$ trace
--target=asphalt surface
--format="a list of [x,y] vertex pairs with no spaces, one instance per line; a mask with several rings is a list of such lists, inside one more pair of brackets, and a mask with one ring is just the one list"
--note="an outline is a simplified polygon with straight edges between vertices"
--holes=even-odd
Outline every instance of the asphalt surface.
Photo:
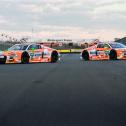
[[126,124],[126,61],[81,61],[78,54],[67,54],[62,56],[61,61],[53,64],[49,63],[29,64],[20,64],[0,65],[0,126],[125,126]]

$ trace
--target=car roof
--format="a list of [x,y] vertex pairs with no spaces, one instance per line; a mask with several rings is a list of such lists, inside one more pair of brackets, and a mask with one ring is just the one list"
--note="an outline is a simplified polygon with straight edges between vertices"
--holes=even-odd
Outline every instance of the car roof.
[[19,44],[14,44],[17,45],[39,45],[41,44],[31,43],[23,43]]
[[114,42],[100,42],[97,44],[120,44],[122,43]]

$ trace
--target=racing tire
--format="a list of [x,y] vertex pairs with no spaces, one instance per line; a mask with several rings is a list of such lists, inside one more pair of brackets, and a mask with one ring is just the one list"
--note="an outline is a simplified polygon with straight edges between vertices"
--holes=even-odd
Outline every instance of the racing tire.
[[58,52],[57,51],[53,51],[51,55],[51,63],[54,63],[58,61],[59,57]]
[[5,64],[6,62],[7,57],[5,56],[3,57],[5,58],[0,60],[0,64]]
[[110,52],[109,59],[112,60],[117,60],[117,54],[115,50],[111,50]]
[[89,59],[89,53],[87,51],[83,51],[82,56],[82,58],[86,61],[90,60]]
[[24,64],[28,64],[29,63],[29,59],[30,57],[28,53],[27,52],[23,52],[21,58],[21,63]]

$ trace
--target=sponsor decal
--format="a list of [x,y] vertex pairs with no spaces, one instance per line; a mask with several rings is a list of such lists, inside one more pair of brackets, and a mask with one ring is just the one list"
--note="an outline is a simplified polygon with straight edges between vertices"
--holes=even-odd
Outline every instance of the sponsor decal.
[[33,57],[34,55],[34,53],[30,53],[30,56]]
[[34,53],[30,53],[30,57],[32,58],[41,57],[42,55],[42,53],[41,52],[38,52]]
[[104,52],[106,53],[105,54],[108,56],[110,53],[110,51],[108,50]]
[[91,55],[96,55],[96,50],[93,50],[91,51],[90,52]]
[[34,55],[34,53],[31,53],[29,54],[31,59],[33,59]]
[[36,57],[38,57],[42,56],[42,53],[34,53],[35,58]]

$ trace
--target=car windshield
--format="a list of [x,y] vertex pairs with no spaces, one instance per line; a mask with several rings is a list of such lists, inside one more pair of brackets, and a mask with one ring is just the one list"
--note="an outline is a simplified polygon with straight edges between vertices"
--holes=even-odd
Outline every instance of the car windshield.
[[27,45],[15,45],[13,46],[8,49],[9,51],[12,50],[27,50],[25,49],[29,46]]
[[113,48],[126,48],[126,46],[120,43],[110,43],[110,46]]

